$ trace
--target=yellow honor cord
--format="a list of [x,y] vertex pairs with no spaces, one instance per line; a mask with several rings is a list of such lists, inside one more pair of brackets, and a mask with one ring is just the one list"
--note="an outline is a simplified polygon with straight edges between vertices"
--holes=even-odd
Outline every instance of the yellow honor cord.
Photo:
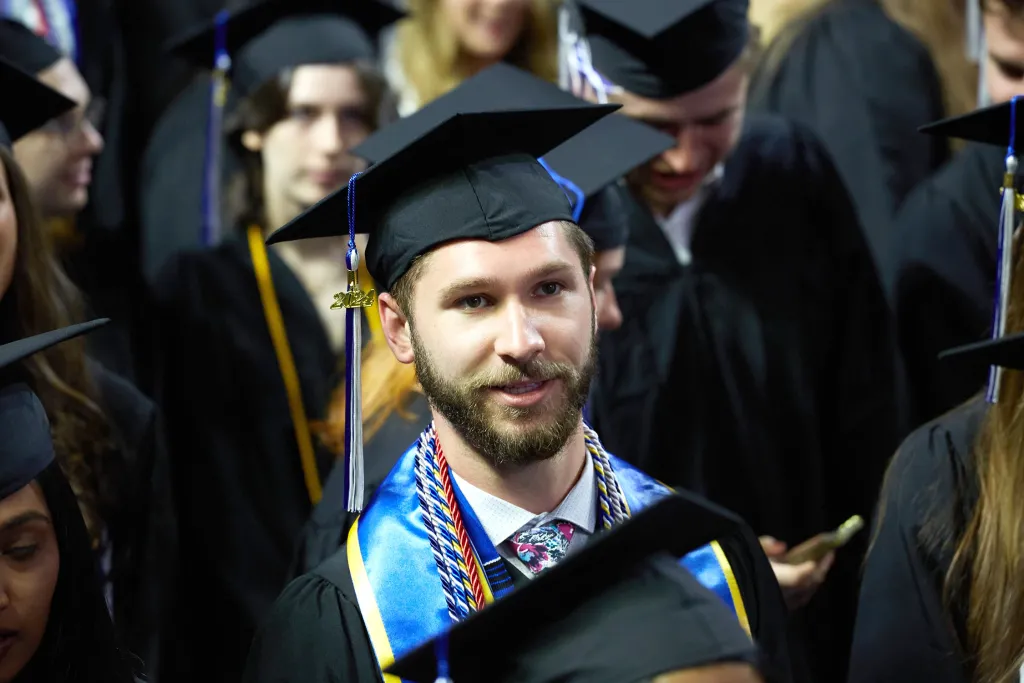
[[287,396],[309,500],[314,507],[322,499],[322,488],[296,367],[287,337],[287,333],[274,287],[262,232],[258,226],[253,225],[248,228],[248,241],[262,305]]

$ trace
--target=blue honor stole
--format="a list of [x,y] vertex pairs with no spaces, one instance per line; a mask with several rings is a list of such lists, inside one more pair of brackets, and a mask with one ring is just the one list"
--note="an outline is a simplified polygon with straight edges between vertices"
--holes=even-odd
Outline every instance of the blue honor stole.
[[[402,457],[349,531],[346,547],[347,562],[361,615],[382,672],[400,657],[450,627],[452,623],[416,492],[415,464],[417,449],[415,443]],[[705,586],[717,594],[734,612],[743,628],[750,634],[749,623],[738,584],[723,550],[717,540],[686,555],[680,562]],[[476,554],[480,581],[488,603],[511,590],[511,582],[498,553],[462,495],[456,491],[462,517]],[[620,459],[609,456],[615,474],[631,511],[642,510],[672,491]],[[385,674],[385,683],[399,683],[401,679]]]

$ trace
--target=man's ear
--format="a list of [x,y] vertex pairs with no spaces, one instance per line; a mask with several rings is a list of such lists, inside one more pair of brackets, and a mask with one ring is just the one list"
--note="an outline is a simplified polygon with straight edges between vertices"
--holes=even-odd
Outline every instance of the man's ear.
[[389,346],[398,361],[405,364],[413,363],[414,359],[411,337],[411,332],[408,320],[393,296],[388,293],[380,293],[378,300],[378,310],[383,332]]

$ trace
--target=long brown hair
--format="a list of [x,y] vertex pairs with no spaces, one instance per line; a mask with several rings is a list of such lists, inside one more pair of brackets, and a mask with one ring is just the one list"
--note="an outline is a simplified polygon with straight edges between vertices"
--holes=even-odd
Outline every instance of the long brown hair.
[[[117,505],[116,491],[121,480],[118,460],[113,457],[111,433],[87,366],[84,339],[74,339],[32,356],[22,364],[28,380],[46,408],[51,424],[56,455],[77,496],[94,541],[98,540],[102,521]],[[7,341],[46,332],[82,321],[85,312],[81,294],[62,269],[55,255],[51,237],[33,204],[27,180],[8,150],[0,146],[0,156],[17,219],[17,242],[12,282],[0,299],[0,335]]]
[[[438,7],[438,0],[408,0],[409,17],[399,23],[396,33],[396,54],[404,78],[415,93],[418,106],[423,106],[451,90],[472,74],[464,72],[460,67],[460,49],[447,17]],[[527,18],[521,36],[505,59],[509,63],[555,83],[558,78],[558,41],[556,7],[552,0],[530,0]]]
[[[967,58],[964,44],[966,32],[963,3],[953,0],[879,0],[880,5],[890,19],[917,38],[927,49],[940,79],[947,116],[959,115],[974,110],[977,104],[978,66]],[[751,22],[759,26],[763,46],[767,46],[784,32],[787,27],[824,9],[832,0],[755,0],[751,5],[750,14]]]
[[[1024,450],[1024,372],[1005,370],[997,402],[988,408],[972,453],[971,469],[978,488],[978,499],[964,530],[955,540],[955,554],[945,579],[944,590],[947,604],[967,604],[966,645],[971,656],[975,683],[1016,683],[1024,657],[1024,582],[1024,468],[1020,463]],[[1024,250],[1017,249],[1007,323],[1008,333],[1024,332]]]

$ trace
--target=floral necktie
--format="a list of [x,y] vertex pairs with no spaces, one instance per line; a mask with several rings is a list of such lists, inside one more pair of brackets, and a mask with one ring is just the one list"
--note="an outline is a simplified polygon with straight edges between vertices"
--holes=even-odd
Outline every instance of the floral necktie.
[[510,538],[509,543],[520,559],[530,570],[535,575],[561,561],[567,553],[574,531],[574,527],[571,523],[563,521],[553,521],[534,527],[521,529]]

